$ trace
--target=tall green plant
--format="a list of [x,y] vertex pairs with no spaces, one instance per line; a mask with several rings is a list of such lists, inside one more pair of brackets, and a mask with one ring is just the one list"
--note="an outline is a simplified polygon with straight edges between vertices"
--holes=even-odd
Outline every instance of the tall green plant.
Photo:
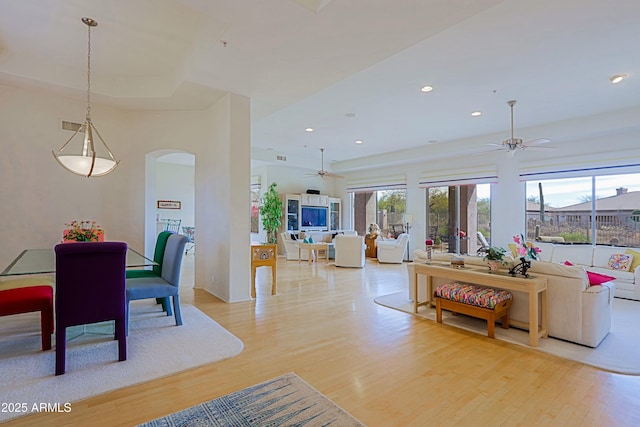
[[274,244],[277,242],[277,231],[281,224],[281,219],[283,215],[283,203],[278,196],[277,187],[277,183],[273,182],[263,196],[259,211],[263,228],[267,233],[267,243]]

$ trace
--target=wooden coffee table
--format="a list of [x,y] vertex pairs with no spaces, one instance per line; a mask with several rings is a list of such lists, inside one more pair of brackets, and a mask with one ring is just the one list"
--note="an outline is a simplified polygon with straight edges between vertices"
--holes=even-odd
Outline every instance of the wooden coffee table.
[[308,250],[308,263],[311,264],[314,259],[314,252],[315,254],[315,261],[318,262],[318,251],[324,251],[326,262],[329,258],[328,247],[329,243],[304,243],[300,242],[302,243],[298,243],[298,259],[300,263],[302,250]]

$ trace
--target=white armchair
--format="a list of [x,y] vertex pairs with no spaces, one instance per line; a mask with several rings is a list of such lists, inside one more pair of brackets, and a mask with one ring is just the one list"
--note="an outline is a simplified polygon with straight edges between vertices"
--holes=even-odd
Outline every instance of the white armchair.
[[[291,234],[287,232],[281,232],[281,240],[284,246],[285,250],[285,255],[287,260],[298,260],[299,251],[297,246],[298,241],[291,238]],[[300,255],[300,260],[308,260],[308,251],[303,251]]]
[[352,235],[337,235],[334,240],[335,258],[335,263],[336,267],[356,267],[361,268],[365,266],[365,251],[364,236]]
[[396,240],[379,240],[377,243],[377,258],[380,263],[402,263],[407,248],[407,244],[409,239],[409,235],[405,233],[401,233]]

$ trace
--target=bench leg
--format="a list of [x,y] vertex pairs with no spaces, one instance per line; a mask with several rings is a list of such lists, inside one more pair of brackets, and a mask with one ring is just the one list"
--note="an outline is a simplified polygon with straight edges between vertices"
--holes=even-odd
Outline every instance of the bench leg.
[[439,299],[436,299],[436,317],[437,323],[442,323],[442,305]]
[[505,329],[509,329],[510,318],[509,317],[509,310],[507,310],[502,318],[502,328]]
[[495,315],[489,315],[487,318],[488,333],[488,337],[493,338],[495,338]]

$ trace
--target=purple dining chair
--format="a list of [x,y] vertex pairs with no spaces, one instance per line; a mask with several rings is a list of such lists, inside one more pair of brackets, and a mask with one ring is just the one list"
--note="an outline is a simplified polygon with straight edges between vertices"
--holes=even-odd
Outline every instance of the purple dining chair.
[[115,320],[115,337],[118,341],[119,361],[126,361],[126,304],[125,273],[127,244],[123,242],[80,242],[55,245],[56,263],[56,299],[55,303],[56,325],[56,375],[65,374],[66,356],[66,327]]

